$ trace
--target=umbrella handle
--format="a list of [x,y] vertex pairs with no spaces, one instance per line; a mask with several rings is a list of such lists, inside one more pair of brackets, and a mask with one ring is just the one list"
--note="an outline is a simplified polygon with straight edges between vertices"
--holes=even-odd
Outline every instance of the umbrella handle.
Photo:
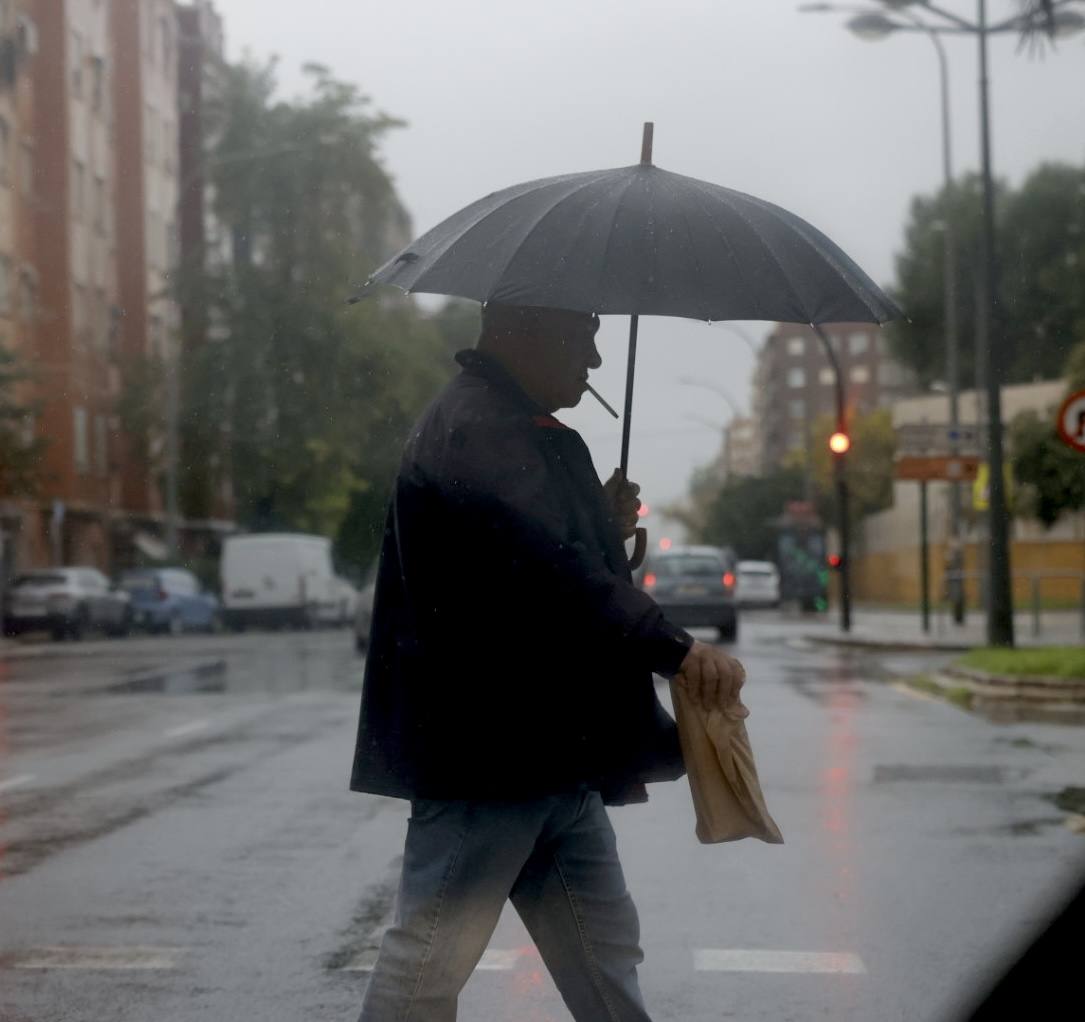
[[634,535],[634,549],[632,554],[629,558],[629,565],[631,570],[636,570],[643,562],[646,554],[647,546],[647,530],[642,527],[636,527]]

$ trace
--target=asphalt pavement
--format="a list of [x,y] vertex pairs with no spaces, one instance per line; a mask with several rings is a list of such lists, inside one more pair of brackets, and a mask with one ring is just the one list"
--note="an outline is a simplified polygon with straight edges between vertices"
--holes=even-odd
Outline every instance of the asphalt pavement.
[[[408,807],[399,801],[355,795],[346,790],[362,669],[347,631],[111,640],[51,646],[0,659],[0,1018],[5,1022],[271,1022],[354,1019],[394,893]],[[655,1020],[771,1022],[909,1022],[950,1019],[1085,874],[1085,840],[1050,799],[1067,786],[1085,786],[1085,742],[1080,728],[1022,722],[1000,726],[899,686],[891,678],[944,664],[946,653],[830,648],[803,640],[805,622],[768,613],[748,616],[737,648],[748,669],[749,727],[768,804],[787,843],[699,846],[686,781],[652,787],[650,803],[612,811],[628,882],[639,908],[646,956],[640,980]],[[509,911],[461,999],[461,1019],[491,1022],[556,1022],[570,1018],[515,915]]]

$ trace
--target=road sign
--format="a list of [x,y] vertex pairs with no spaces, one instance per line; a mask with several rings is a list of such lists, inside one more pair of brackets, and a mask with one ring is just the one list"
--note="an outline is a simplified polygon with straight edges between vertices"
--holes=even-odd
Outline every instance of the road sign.
[[980,459],[976,456],[905,456],[896,458],[894,469],[895,478],[902,480],[929,481],[947,481],[970,482],[976,479],[980,466]]
[[955,454],[971,456],[979,456],[986,447],[987,430],[985,425],[959,425],[955,427],[945,423],[909,423],[897,426],[895,430],[898,456],[930,457]]
[[1059,409],[1057,421],[1057,429],[1060,437],[1067,445],[1080,452],[1085,453],[1085,390],[1070,394],[1064,401]]

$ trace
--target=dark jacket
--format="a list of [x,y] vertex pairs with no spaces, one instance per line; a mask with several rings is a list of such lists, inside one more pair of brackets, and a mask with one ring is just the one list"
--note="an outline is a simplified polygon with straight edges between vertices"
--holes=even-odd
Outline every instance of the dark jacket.
[[565,791],[587,782],[613,803],[644,800],[643,782],[681,777],[683,770],[675,726],[656,698],[651,672],[675,674],[692,640],[665,620],[656,604],[632,583],[625,551],[586,446],[580,436],[540,410],[497,362],[471,350],[456,357],[464,368],[423,415],[408,440],[388,515],[380,558],[351,789],[404,798],[524,798]]

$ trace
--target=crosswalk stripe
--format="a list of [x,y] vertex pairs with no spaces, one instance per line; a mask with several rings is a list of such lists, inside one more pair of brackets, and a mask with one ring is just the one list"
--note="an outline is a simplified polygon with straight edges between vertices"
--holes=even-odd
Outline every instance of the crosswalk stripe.
[[115,946],[43,946],[0,956],[0,964],[19,969],[52,969],[119,970],[163,970],[175,968],[185,949],[142,946],[119,947]]
[[866,969],[862,959],[856,954],[845,952],[819,952],[752,949],[696,949],[694,953],[694,968],[698,971],[754,972],[775,973],[831,973],[864,974]]
[[31,782],[34,778],[34,774],[20,774],[10,778],[5,781],[0,781],[0,793],[20,787]]

